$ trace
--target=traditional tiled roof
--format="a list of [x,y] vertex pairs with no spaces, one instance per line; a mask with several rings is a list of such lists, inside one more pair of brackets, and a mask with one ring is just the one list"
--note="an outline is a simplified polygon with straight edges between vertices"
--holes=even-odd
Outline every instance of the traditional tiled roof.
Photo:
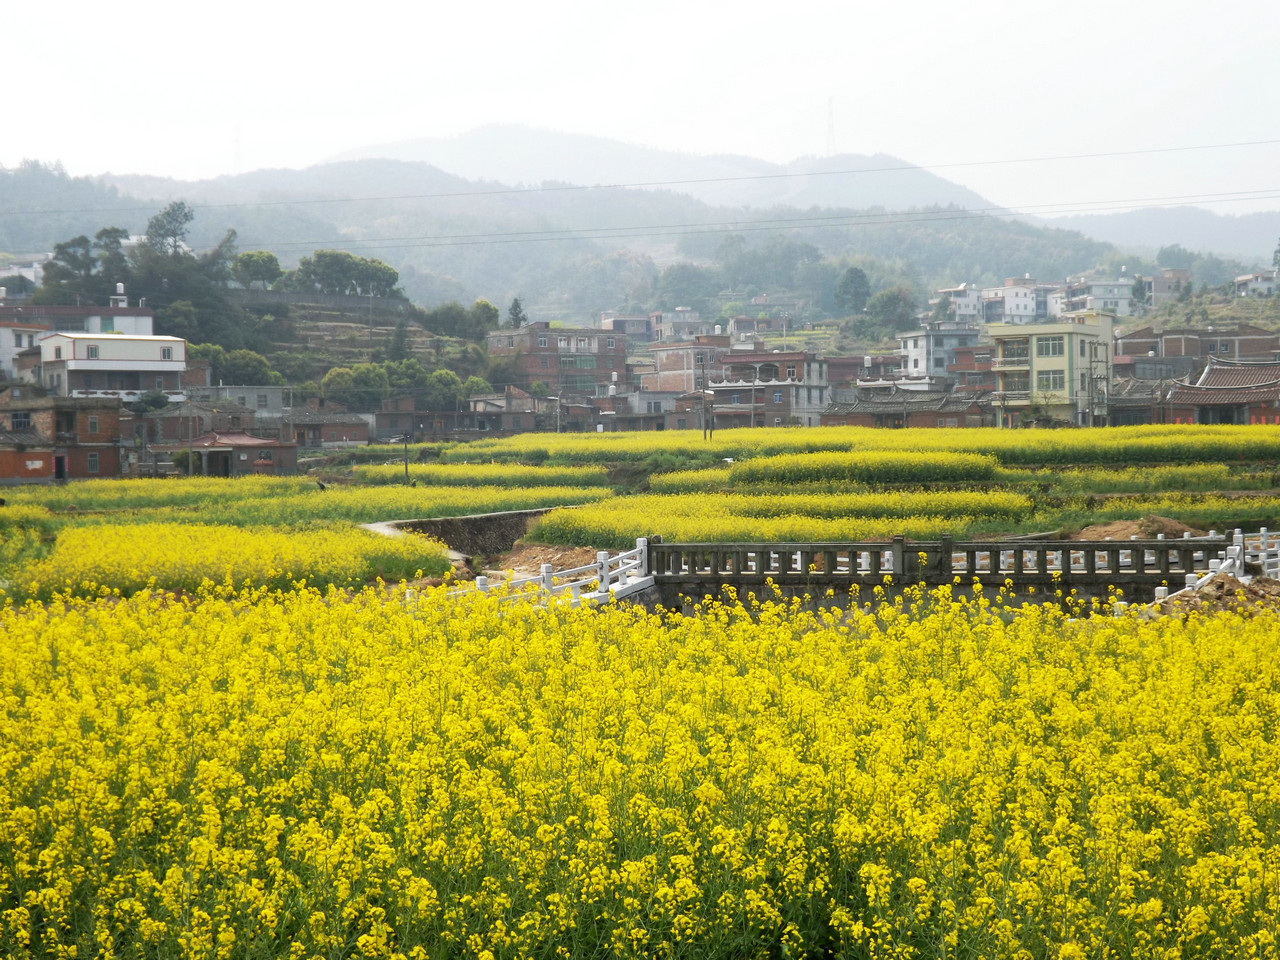
[[1195,383],[1180,380],[1174,382],[1169,399],[1171,403],[1181,405],[1233,405],[1271,403],[1280,403],[1280,362],[1260,361],[1242,361],[1212,358]]
[[832,403],[824,412],[824,416],[838,416],[856,414],[900,413],[905,409],[909,412],[967,412],[978,400],[973,396],[948,393],[905,391],[899,391],[891,396],[855,397],[852,401]]
[[0,430],[0,446],[24,446],[28,447],[51,446],[51,441],[32,431],[8,431]]

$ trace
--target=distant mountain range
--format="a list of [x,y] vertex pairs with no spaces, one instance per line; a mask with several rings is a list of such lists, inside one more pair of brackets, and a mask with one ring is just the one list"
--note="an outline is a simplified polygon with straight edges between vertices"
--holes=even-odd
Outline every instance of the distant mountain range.
[[370,146],[332,157],[333,162],[379,158],[428,164],[468,179],[527,185],[555,182],[588,185],[629,185],[658,187],[693,197],[712,206],[768,208],[776,206],[903,210],[932,206],[957,206],[977,210],[993,206],[975,192],[885,154],[802,158],[783,165],[737,155],[700,156],[633,145],[594,136],[561,133],[515,125],[489,125],[456,137],[421,139]]
[[[1026,274],[1050,280],[1094,270],[1113,273],[1168,244],[1234,255],[1243,263],[1214,263],[1210,283],[1234,269],[1269,263],[1280,228],[1280,213],[1226,217],[1193,207],[1053,219],[1012,216],[968,189],[886,155],[809,158],[782,165],[736,156],[702,157],[520,127],[485,127],[464,136],[372,147],[302,170],[263,170],[191,183],[150,176],[69,177],[59,168],[32,164],[0,172],[0,251],[23,253],[51,250],[55,243],[111,225],[141,233],[149,216],[171,200],[184,199],[196,208],[188,239],[199,250],[214,245],[230,227],[238,232],[240,249],[271,249],[287,267],[316,249],[335,248],[383,259],[400,270],[404,291],[422,305],[485,296],[498,304],[519,295],[539,318],[588,318],[601,310],[656,302],[662,269],[678,261],[717,262],[726,239],[744,249],[792,258],[791,283],[801,276],[813,302],[828,301],[841,263],[861,262],[881,286],[907,281],[921,297],[938,286],[964,282],[989,284]],[[786,285],[768,270],[754,272],[761,289]],[[826,258],[820,268],[800,268],[816,255]]]
[[1082,215],[1043,219],[1035,221],[1048,226],[1078,231],[1095,239],[1137,252],[1153,254],[1162,246],[1178,244],[1190,250],[1199,250],[1237,257],[1249,262],[1260,260],[1268,264],[1280,238],[1280,212],[1262,212],[1239,215],[1223,215],[1199,207],[1179,206],[1108,214]]

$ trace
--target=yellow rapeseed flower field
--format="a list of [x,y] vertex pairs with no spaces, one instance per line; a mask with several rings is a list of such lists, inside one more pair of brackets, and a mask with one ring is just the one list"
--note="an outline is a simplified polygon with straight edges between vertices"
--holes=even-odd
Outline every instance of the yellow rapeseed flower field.
[[819,611],[784,603],[713,604],[688,615],[655,616],[637,608],[572,609],[490,597],[301,589],[65,600],[0,608],[0,955],[11,957],[337,958],[342,957],[1275,957],[1280,897],[1280,617],[1269,611],[1150,621],[952,599],[947,592],[878,607]]

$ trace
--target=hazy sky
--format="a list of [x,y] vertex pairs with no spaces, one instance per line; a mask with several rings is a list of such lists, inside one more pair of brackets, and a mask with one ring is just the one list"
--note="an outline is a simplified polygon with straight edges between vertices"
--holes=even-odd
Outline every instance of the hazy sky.
[[141,173],[200,178],[266,167],[303,167],[364,144],[456,134],[484,124],[512,122],[697,153],[737,152],[776,161],[829,152],[886,153],[929,167],[1005,206],[1122,203],[1151,198],[1257,195],[1248,201],[1213,204],[1225,212],[1280,208],[1280,143],[1057,162],[941,165],[1280,140],[1280,16],[1274,3],[1228,0],[1219,3],[1003,2],[778,3],[580,2],[288,3],[234,0],[213,4],[64,0],[56,5],[23,3],[5,11],[3,64],[10,109],[0,137],[0,164],[60,160],[71,174]]

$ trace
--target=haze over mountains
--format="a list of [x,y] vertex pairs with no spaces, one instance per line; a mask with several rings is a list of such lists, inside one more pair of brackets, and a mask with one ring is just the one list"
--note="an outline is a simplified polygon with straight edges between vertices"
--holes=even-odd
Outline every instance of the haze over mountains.
[[467,179],[496,181],[514,185],[535,185],[552,182],[592,185],[652,185],[690,196],[714,206],[766,208],[781,205],[804,209],[812,206],[857,209],[879,207],[891,210],[954,205],[973,210],[992,209],[993,205],[975,192],[889,155],[839,155],[819,158],[807,157],[783,165],[736,155],[701,156],[637,146],[603,138],[509,125],[488,125],[456,137],[420,139],[377,145],[346,152],[330,159],[337,161],[379,158],[426,163]]
[[[637,147],[611,140],[514,126],[489,126],[455,138],[406,141],[358,150],[302,170],[272,169],[191,182],[133,174],[71,179],[59,170],[33,164],[0,173],[0,252],[36,252],[110,224],[140,234],[149,216],[170,200],[183,199],[197,209],[188,239],[197,248],[211,247],[232,227],[241,250],[271,249],[287,267],[316,249],[335,248],[383,259],[399,269],[406,294],[427,306],[449,299],[526,297],[534,311],[581,317],[655,302],[657,276],[675,261],[715,262],[727,237],[746,249],[789,243],[802,262],[818,255],[828,264],[806,282],[815,291],[826,291],[837,264],[862,259],[880,263],[882,283],[908,283],[922,297],[938,286],[964,282],[990,284],[1023,273],[1051,280],[1088,271],[1148,270],[1157,249],[1173,244],[1232,255],[1241,261],[1212,263],[1196,282],[1221,283],[1234,270],[1269,264],[1280,227],[1280,212],[1230,217],[1191,207],[1044,219],[1012,214],[944,177],[885,155],[807,158],[780,165],[741,156],[701,156]],[[761,275],[758,284],[786,287],[777,279]]]

